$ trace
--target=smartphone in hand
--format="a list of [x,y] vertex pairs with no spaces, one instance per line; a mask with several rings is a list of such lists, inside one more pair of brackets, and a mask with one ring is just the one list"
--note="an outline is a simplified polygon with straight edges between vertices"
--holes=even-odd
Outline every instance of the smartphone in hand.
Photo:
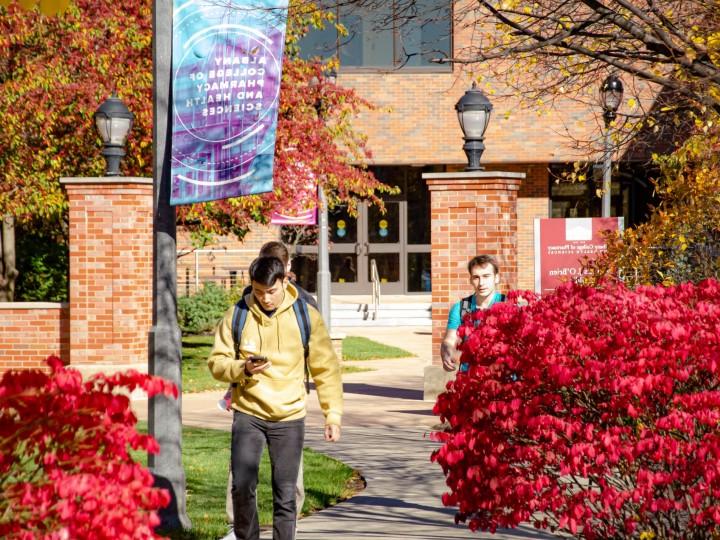
[[258,366],[264,364],[268,362],[268,358],[266,356],[258,355],[252,355],[248,358],[253,364],[254,366]]

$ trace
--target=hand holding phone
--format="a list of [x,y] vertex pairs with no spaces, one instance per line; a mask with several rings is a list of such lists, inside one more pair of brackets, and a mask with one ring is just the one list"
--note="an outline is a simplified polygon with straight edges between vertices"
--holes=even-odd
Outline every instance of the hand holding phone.
[[267,362],[268,360],[266,356],[258,355],[250,355],[249,360],[256,366],[258,366],[263,364]]
[[268,358],[264,356],[260,355],[252,355],[247,358],[246,363],[246,371],[252,374],[258,373],[268,368],[270,365]]

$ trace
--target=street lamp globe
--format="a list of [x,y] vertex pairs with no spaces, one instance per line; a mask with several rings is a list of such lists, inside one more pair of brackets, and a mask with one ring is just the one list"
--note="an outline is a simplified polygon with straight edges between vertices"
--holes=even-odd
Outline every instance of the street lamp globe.
[[604,114],[604,118],[607,126],[614,120],[617,111],[622,100],[624,90],[621,80],[612,73],[602,83],[600,91],[600,99]]
[[477,88],[477,83],[473,82],[472,87],[460,98],[455,107],[465,143],[463,147],[468,160],[468,165],[464,170],[469,171],[483,170],[479,163],[481,156],[485,148],[484,139],[485,132],[489,123],[490,116],[493,106],[483,92]]
[[95,124],[104,146],[102,153],[106,160],[105,176],[120,176],[120,161],[126,155],[125,146],[127,136],[132,127],[134,116],[127,107],[114,93],[102,103],[94,114]]

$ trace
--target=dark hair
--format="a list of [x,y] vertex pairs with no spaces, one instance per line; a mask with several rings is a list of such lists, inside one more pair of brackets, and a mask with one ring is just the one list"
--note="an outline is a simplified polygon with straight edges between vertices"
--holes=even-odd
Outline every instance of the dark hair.
[[270,256],[262,256],[255,259],[251,264],[249,270],[249,274],[251,281],[267,287],[274,285],[278,279],[283,280],[286,276],[286,266],[279,258]]
[[287,266],[290,259],[288,249],[282,242],[276,241],[271,241],[264,244],[260,249],[259,256],[264,257],[275,257],[279,259]]
[[492,256],[488,255],[478,255],[469,261],[468,266],[468,272],[472,273],[473,268],[480,266],[484,266],[488,264],[492,265],[495,274],[499,274],[499,266],[496,258]]

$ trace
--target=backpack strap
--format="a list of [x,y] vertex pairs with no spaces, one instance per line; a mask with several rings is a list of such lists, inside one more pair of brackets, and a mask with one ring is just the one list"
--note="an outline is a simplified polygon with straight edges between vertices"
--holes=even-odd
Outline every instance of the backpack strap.
[[462,299],[461,303],[460,312],[460,316],[461,322],[465,315],[471,313],[471,306],[472,304],[473,294]]
[[[235,353],[235,359],[239,361],[240,353],[241,334],[248,316],[249,309],[243,295],[240,300],[236,303],[233,315],[231,327]],[[238,383],[232,383],[231,386],[236,387]]]
[[293,304],[293,308],[297,320],[303,346],[305,370],[305,384],[307,393],[309,393],[309,368],[308,363],[310,332],[310,321],[307,303],[300,295]]

